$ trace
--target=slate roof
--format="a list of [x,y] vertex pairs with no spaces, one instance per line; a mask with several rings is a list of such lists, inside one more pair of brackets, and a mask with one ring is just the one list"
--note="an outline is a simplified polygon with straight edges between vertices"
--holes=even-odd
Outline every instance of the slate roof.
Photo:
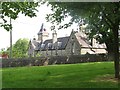
[[[61,42],[61,46],[57,49],[60,50],[64,50],[65,49],[69,39],[69,35],[68,37],[65,37],[57,38],[58,43],[59,42]],[[43,51],[47,50],[47,47],[49,51],[50,50],[55,50],[55,46],[54,48],[53,45],[50,47],[48,47],[49,42],[50,43],[52,44],[52,39],[47,39],[49,40],[46,40],[42,43],[39,44],[39,49],[37,50],[40,50],[42,44],[46,45],[44,47],[43,49],[42,47],[42,51]]]

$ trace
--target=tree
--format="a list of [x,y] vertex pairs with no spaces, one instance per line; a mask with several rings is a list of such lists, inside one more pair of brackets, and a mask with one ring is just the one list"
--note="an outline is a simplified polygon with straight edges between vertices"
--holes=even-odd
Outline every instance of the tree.
[[3,22],[0,23],[0,26],[3,27],[4,27],[4,29],[8,31],[12,29],[12,23],[10,26],[10,24],[7,20],[8,18],[15,19],[13,20],[17,19],[19,13],[21,13],[25,15],[26,16],[32,17],[31,18],[36,16],[35,10],[36,12],[37,10],[36,8],[38,5],[39,7],[38,2],[27,2],[27,0],[23,1],[25,2],[1,2],[0,0],[0,16]]
[[[13,48],[13,52],[12,57],[15,58],[20,58],[27,57],[27,53],[28,49],[29,40],[24,38],[25,39],[21,39],[17,40],[17,42],[12,46]],[[9,51],[9,48],[6,50]]]
[[[0,16],[3,22],[0,23],[1,28],[2,27],[4,27],[5,30],[10,31],[10,59],[12,56],[12,25],[11,20],[14,19],[15,20],[18,16],[19,13],[21,13],[25,15],[26,16],[32,17],[31,18],[36,16],[35,10],[36,11],[37,11],[36,7],[39,6],[38,3],[39,2],[33,2],[33,0],[30,1],[32,2],[29,1],[28,3],[27,0],[22,1],[24,2],[19,2],[20,1],[18,0],[18,2],[2,2],[0,0]],[[6,21],[8,20],[9,17],[10,22]]]
[[119,78],[119,52],[118,47],[119,49],[118,40],[118,33],[120,22],[120,3],[118,2],[111,2],[97,3],[79,2],[49,2],[52,6],[53,13],[48,15],[47,15],[46,19],[51,22],[54,23],[60,24],[66,17],[70,15],[72,17],[71,21],[67,24],[60,26],[60,28],[66,28],[70,26],[73,22],[73,21],[79,24],[83,21],[88,24],[90,30],[88,34],[90,39],[94,37],[101,43],[105,43],[107,47],[108,54],[111,56],[111,54],[114,58],[115,74],[115,78]]

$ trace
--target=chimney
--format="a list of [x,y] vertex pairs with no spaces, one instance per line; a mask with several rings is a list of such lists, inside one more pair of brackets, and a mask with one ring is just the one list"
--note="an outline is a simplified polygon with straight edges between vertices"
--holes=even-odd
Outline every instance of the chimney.
[[53,30],[52,37],[53,43],[52,41],[53,44],[57,42],[57,35],[56,30]]

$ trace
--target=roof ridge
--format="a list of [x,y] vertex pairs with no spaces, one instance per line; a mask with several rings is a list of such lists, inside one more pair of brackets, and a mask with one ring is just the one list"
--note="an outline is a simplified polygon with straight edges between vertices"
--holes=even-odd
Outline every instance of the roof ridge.
[[[67,36],[65,37],[60,37],[56,39],[67,38],[71,36]],[[43,42],[50,40],[51,40],[53,39],[48,39]]]

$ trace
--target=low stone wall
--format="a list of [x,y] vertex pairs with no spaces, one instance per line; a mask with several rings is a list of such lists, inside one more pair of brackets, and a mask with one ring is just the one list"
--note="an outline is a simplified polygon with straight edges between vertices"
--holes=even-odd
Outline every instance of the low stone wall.
[[38,58],[26,58],[12,59],[3,59],[2,62],[2,67],[15,67],[28,66],[42,66],[47,59],[48,58],[40,58],[36,57]]
[[77,63],[92,62],[97,62],[106,61],[108,60],[106,55],[74,55],[70,56],[59,56],[45,57],[28,58],[14,59],[3,59],[2,61],[2,65],[3,69],[5,67],[15,67],[30,66],[41,66],[45,65],[60,64],[72,64]]

